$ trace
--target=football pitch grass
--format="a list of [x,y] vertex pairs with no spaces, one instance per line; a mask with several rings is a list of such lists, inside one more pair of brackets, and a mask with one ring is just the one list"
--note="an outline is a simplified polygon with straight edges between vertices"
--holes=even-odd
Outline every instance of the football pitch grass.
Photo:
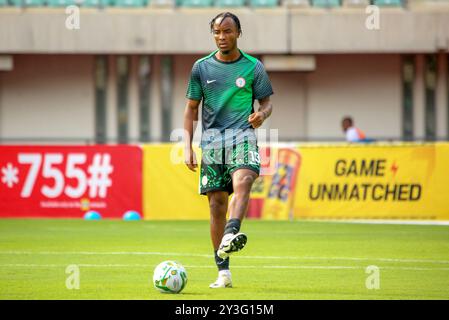
[[[293,221],[278,222],[245,220],[242,229],[249,236],[246,248],[230,257],[234,288],[230,289],[208,289],[209,284],[215,280],[217,273],[212,254],[208,221],[126,221],[112,220],[94,221],[72,220],[42,220],[0,219],[0,299],[171,299],[175,300],[198,299],[228,300],[331,299],[449,299],[449,227],[429,225],[391,225]],[[184,265],[188,273],[188,284],[181,294],[161,294],[153,288],[150,280],[155,266],[165,260],[176,260]],[[79,269],[79,289],[68,289],[65,282],[73,278],[73,264]],[[376,289],[376,276],[380,280]]]

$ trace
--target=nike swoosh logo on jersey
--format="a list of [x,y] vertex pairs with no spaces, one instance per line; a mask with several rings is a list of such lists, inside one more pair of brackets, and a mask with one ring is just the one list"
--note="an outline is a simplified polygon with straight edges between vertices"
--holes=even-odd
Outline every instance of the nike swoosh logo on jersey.
[[207,84],[209,84],[214,82],[217,80],[207,80]]

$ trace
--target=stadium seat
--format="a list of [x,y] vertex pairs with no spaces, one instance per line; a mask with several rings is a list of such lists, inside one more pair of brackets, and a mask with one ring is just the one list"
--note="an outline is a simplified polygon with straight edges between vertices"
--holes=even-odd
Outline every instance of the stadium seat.
[[75,5],[79,4],[79,1],[75,0],[46,0],[49,7],[65,7],[71,5]]
[[215,6],[218,7],[241,7],[245,6],[245,0],[216,0],[215,2]]
[[382,6],[402,6],[402,0],[374,0],[373,4],[375,5]]
[[156,7],[174,7],[176,3],[175,0],[151,0],[150,3],[151,6]]
[[115,6],[118,7],[136,8],[141,7],[145,7],[148,5],[148,1],[144,0],[115,0]]
[[250,0],[250,6],[253,7],[276,7],[278,4],[278,0]]
[[148,5],[148,1],[146,0],[116,0],[115,2],[115,6],[118,7],[144,7]]
[[82,0],[81,5],[84,7],[104,7],[111,6],[114,4],[114,0]]
[[341,5],[340,0],[312,0],[313,6],[316,7],[324,8],[335,7],[340,7]]
[[310,5],[310,1],[308,0],[283,0],[282,2],[284,6],[291,7],[309,7]]
[[343,6],[348,7],[365,7],[369,5],[370,5],[370,0],[343,0]]
[[37,7],[44,6],[46,1],[47,0],[10,0],[10,2],[13,6],[22,7]]
[[186,7],[211,7],[213,4],[213,0],[182,0],[182,2],[181,6]]
[[148,5],[149,1],[147,0],[115,0],[115,6],[118,7],[144,7]]

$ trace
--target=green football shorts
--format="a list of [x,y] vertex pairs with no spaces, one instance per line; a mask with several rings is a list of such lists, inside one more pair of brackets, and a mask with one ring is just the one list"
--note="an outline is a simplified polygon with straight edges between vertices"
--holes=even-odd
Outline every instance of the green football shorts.
[[232,178],[232,174],[238,169],[244,168],[249,169],[259,174],[260,170],[260,158],[257,143],[246,141],[236,145],[219,149],[203,149],[200,172],[199,191],[201,195],[205,195],[209,192],[214,191],[226,191],[230,194],[233,194]]

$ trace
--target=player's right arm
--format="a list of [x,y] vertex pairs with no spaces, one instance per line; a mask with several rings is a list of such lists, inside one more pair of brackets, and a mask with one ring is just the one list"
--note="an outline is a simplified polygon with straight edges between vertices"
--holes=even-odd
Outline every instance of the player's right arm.
[[196,171],[197,165],[196,156],[193,150],[192,145],[193,135],[195,131],[196,126],[198,119],[198,112],[200,103],[203,97],[203,93],[202,89],[200,72],[199,67],[199,63],[197,62],[193,65],[191,73],[186,95],[187,101],[185,110],[184,115],[184,130],[185,138],[184,136],[185,148],[184,147],[185,155],[185,163],[190,170]]
[[198,165],[197,164],[196,156],[193,150],[192,143],[193,137],[196,127],[198,120],[198,113],[199,109],[200,101],[197,100],[187,99],[187,101],[184,113],[184,145],[185,163],[189,169],[195,172]]

